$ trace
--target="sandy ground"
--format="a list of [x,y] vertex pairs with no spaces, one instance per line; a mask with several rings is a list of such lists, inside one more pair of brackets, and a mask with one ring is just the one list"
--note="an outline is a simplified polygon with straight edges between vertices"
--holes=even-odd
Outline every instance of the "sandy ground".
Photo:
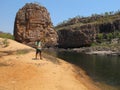
[[[51,59],[47,58],[44,56],[42,60],[35,60],[34,58],[35,54],[35,50],[32,48],[22,44],[16,42],[11,40],[9,40],[9,46],[4,48],[0,47],[0,90],[100,90],[96,85],[85,73],[81,68],[80,71],[77,71],[73,66],[73,65],[68,63],[63,60],[56,58],[54,58],[58,61],[55,62],[55,60],[53,62]],[[27,54],[23,53],[23,51],[18,53],[15,53],[19,50],[25,50],[23,49],[28,49],[29,51]],[[0,40],[1,42],[1,38]]]

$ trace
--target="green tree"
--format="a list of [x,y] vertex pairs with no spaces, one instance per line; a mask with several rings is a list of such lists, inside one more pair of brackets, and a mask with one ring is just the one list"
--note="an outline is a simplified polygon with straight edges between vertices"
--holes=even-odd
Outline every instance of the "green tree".
[[112,33],[108,33],[107,35],[107,39],[111,44],[111,41],[113,38],[114,37]]
[[104,34],[100,33],[97,35],[97,39],[99,43],[100,41],[100,44],[103,40],[103,35]]

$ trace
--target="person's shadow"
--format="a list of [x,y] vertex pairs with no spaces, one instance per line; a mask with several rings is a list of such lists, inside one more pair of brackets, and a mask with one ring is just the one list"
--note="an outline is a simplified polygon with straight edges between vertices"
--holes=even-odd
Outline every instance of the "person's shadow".
[[32,60],[40,60],[37,58],[32,58]]

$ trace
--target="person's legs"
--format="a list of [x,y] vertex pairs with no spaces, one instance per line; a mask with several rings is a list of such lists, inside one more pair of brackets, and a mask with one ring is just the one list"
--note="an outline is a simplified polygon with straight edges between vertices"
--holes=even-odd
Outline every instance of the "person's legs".
[[39,54],[41,60],[42,58],[41,52],[42,53],[40,49]]
[[36,49],[36,52],[35,59],[37,59],[38,49]]

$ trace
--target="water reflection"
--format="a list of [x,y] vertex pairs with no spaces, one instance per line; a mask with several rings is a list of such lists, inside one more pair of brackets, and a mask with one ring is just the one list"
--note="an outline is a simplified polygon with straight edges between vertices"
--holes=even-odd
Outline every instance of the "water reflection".
[[106,56],[88,55],[79,53],[65,52],[59,52],[58,55],[58,57],[63,59],[67,61],[83,68],[88,74],[89,75],[95,80],[99,81],[100,82],[104,82],[110,85],[115,86],[120,86],[120,70],[119,72],[120,66],[120,57],[110,56]]

